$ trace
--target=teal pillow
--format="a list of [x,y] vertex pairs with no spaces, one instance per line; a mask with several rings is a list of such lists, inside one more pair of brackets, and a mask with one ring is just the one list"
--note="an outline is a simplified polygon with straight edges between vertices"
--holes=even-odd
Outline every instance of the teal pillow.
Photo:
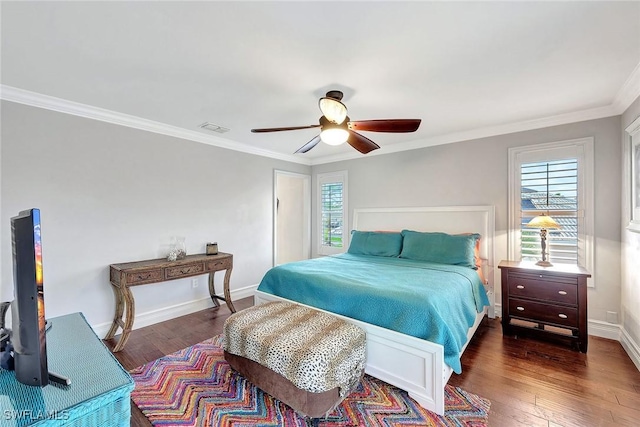
[[351,254],[379,256],[392,257],[398,257],[402,248],[402,244],[403,238],[401,233],[397,232],[379,232],[361,231],[353,230],[351,236],[351,242],[348,251]]
[[419,232],[408,230],[402,230],[403,244],[400,258],[405,258],[410,259],[444,264],[465,266],[476,269],[475,251],[476,243],[480,238],[480,234],[470,234],[450,235],[446,233],[438,232]]

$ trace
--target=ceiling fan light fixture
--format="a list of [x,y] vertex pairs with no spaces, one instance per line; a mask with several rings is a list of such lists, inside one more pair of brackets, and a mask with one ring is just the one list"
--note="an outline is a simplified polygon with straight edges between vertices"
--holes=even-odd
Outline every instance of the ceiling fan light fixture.
[[345,105],[337,99],[329,97],[322,97],[319,101],[319,107],[323,115],[330,121],[337,124],[342,124],[345,120],[347,116],[347,109]]
[[325,129],[320,133],[320,137],[323,142],[329,145],[337,146],[342,144],[346,142],[349,136],[349,132],[347,130],[340,128],[337,127]]
[[321,128],[321,132],[300,148],[295,153],[306,153],[321,142],[335,146],[346,143],[364,155],[381,147],[374,142],[356,131],[402,133],[413,132],[417,130],[421,122],[421,119],[387,119],[363,120],[352,122],[347,115],[347,107],[342,103],[343,93],[338,90],[331,90],[326,93],[326,96],[319,99],[318,105],[323,115],[319,119],[319,123],[314,125],[250,129],[254,133],[274,132],[316,128]]

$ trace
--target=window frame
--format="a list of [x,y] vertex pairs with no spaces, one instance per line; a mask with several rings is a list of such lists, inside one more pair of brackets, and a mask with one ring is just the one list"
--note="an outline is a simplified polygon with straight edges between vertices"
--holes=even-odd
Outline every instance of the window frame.
[[[348,224],[349,224],[348,213],[348,172],[345,170],[319,174],[317,176],[317,194],[316,198],[318,207],[317,212],[317,226],[316,230],[317,246],[318,255],[332,255],[346,252],[349,245],[349,236],[350,236]],[[323,246],[322,197],[322,185],[336,182],[340,182],[343,186],[342,201],[342,213],[343,223],[342,247]]]
[[[508,167],[508,257],[512,260],[521,260],[521,163],[543,162],[571,158],[577,159],[578,179],[577,215],[578,219],[578,263],[592,273],[592,278],[595,277],[594,266],[594,227],[595,208],[594,199],[594,137],[583,138],[509,148],[508,153],[509,158]],[[595,287],[595,281],[591,278],[588,282],[588,287]]]

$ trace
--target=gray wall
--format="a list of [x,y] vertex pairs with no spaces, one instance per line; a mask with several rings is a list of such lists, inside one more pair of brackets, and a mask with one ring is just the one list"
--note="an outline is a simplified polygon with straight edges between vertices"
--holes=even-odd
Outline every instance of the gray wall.
[[[620,120],[620,116],[391,154],[309,167],[233,151],[2,101],[1,184],[1,273],[0,300],[12,299],[11,257],[9,219],[21,209],[36,207],[42,208],[45,291],[48,317],[82,310],[93,326],[107,324],[113,316],[114,300],[108,281],[108,264],[165,256],[171,235],[186,236],[188,253],[203,252],[206,241],[217,240],[221,251],[233,252],[235,264],[230,287],[236,291],[257,284],[272,262],[272,185],[274,169],[314,174],[348,169],[349,208],[392,206],[423,206],[488,204],[496,206],[496,253],[498,260],[507,257],[507,151],[509,147],[587,137],[595,138],[596,289],[589,289],[589,318],[605,321],[607,311],[623,312],[621,318],[638,343],[639,321],[631,308],[640,305],[638,277],[628,265],[623,280],[620,269],[621,231],[624,227],[620,183],[622,129],[640,113],[640,101],[636,101]],[[136,287],[137,314],[152,313],[195,301],[206,301],[206,282],[201,278],[199,288],[192,289],[188,280]],[[624,241],[637,252],[640,241]],[[315,212],[315,181],[311,195]],[[313,255],[317,254],[314,232]]]
[[[507,259],[508,148],[518,146],[588,137],[595,137],[595,269],[596,289],[589,289],[589,318],[605,321],[607,311],[620,312],[620,184],[619,171],[621,166],[620,131],[620,116],[444,145],[380,156],[365,157],[355,160],[312,166],[313,178],[319,173],[348,169],[349,210],[352,214],[354,208],[402,206],[483,205],[494,205],[496,209],[496,260]],[[317,241],[313,240],[314,255],[317,255]],[[499,304],[499,285],[496,283],[496,297]],[[496,273],[497,283],[500,276]]]
[[[2,102],[1,191],[1,274],[0,301],[13,299],[10,232],[10,217],[23,209],[35,207],[41,208],[45,296],[47,318],[77,311],[83,312],[93,326],[103,327],[113,318],[114,298],[109,281],[108,266],[112,263],[126,262],[166,256],[171,236],[186,236],[187,253],[203,253],[207,241],[217,241],[220,251],[234,253],[234,269],[231,278],[232,292],[257,284],[272,263],[273,170],[277,169],[310,174],[310,167],[233,151],[175,138],[8,102]],[[158,313],[198,301],[211,304],[207,297],[206,276],[202,276],[196,289],[191,288],[191,279],[134,287],[137,315]],[[221,285],[222,275],[216,281]]]
[[625,229],[630,219],[630,208],[631,204],[630,193],[630,187],[631,177],[630,173],[631,155],[629,135],[623,130],[640,116],[640,97],[623,113],[621,126],[622,130],[623,170],[622,183],[622,227],[621,231],[622,239],[622,314],[621,323],[623,327],[637,345],[640,345],[640,272],[638,268],[640,261],[640,234]]

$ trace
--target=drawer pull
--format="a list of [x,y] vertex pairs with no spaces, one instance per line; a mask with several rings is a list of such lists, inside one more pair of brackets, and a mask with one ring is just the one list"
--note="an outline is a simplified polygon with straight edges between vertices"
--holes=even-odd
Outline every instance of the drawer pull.
[[525,310],[524,307],[518,306],[515,308],[519,311],[523,311]]
[[151,276],[151,274],[149,273],[144,276],[140,274],[139,276],[138,274],[138,280],[145,280],[150,278]]
[[526,287],[522,285],[517,285],[516,288],[519,289],[523,289]]
[[567,292],[562,290],[561,290],[557,292],[561,295],[567,295]]
[[563,319],[567,319],[569,317],[566,315],[561,313],[557,315],[559,316],[559,317]]
[[188,269],[182,269],[179,271],[183,274],[186,274],[191,273],[191,268],[186,268]]

